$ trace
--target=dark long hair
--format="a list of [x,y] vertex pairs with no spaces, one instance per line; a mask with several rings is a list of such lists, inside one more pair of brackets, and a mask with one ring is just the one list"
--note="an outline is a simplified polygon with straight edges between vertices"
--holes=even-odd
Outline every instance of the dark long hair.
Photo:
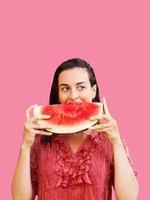
[[[89,63],[88,63],[84,60],[80,58],[73,58],[66,61],[59,65],[55,72],[52,84],[50,93],[49,102],[50,105],[55,104],[60,104],[59,100],[58,91],[58,80],[60,73],[64,71],[64,70],[76,68],[83,68],[87,71],[89,78],[89,82],[90,80],[91,87],[95,85],[96,85],[96,95],[94,99],[91,101],[96,102],[100,102],[99,89],[93,69]],[[43,136],[41,137],[41,141],[43,144],[47,144],[47,143],[51,142],[51,141],[55,135],[54,133],[52,136]]]

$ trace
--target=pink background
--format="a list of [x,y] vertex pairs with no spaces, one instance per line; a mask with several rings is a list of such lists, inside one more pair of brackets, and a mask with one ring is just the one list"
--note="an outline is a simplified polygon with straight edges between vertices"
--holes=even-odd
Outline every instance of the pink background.
[[1,22],[0,39],[0,53],[1,57],[0,61],[1,71],[0,85],[1,89],[1,133],[0,156],[1,160],[0,169],[0,200],[11,200],[10,183],[16,164],[22,139],[23,127],[25,119],[25,109],[32,104],[48,104],[50,86],[53,77],[54,71],[60,63],[69,58],[76,57],[80,57],[90,62],[94,69],[99,83],[101,97],[105,96],[108,103],[111,114],[118,122],[121,134],[124,136],[129,147],[131,156],[134,162],[134,166],[138,173],[138,178],[140,185],[140,200],[148,200],[150,195],[148,187],[149,175],[148,153],[149,141],[149,105],[150,99],[148,86],[150,83],[149,69],[150,65],[150,7],[147,0],[139,1],[128,0],[124,1],[94,1],[80,0],[73,1],[69,0],[59,1],[28,1],[9,1],[7,0],[0,4],[0,18]]

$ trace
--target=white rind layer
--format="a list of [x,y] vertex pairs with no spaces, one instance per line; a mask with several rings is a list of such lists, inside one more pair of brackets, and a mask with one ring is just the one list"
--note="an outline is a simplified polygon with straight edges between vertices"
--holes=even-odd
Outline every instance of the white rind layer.
[[39,119],[38,124],[42,126],[46,126],[46,125],[48,126],[52,125],[52,128],[50,129],[45,129],[48,131],[54,133],[62,134],[66,134],[78,132],[86,129],[92,126],[97,123],[98,120],[93,120],[95,121],[88,120],[81,123],[83,124],[77,125],[67,126],[57,125],[51,124],[47,122],[43,121],[45,120],[40,120]]

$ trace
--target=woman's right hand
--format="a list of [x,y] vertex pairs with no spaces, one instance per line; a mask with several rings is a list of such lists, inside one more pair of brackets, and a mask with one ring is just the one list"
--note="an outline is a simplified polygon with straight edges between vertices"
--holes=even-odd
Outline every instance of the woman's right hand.
[[51,132],[47,132],[43,130],[45,129],[51,129],[51,126],[45,126],[47,127],[40,126],[36,123],[38,120],[45,119],[49,119],[50,117],[50,115],[41,115],[37,118],[33,117],[30,117],[30,113],[33,109],[35,105],[33,105],[29,107],[26,111],[26,121],[24,125],[24,131],[23,138],[22,147],[26,147],[29,148],[33,145],[35,138],[36,134],[45,135],[49,135],[49,136],[53,134]]

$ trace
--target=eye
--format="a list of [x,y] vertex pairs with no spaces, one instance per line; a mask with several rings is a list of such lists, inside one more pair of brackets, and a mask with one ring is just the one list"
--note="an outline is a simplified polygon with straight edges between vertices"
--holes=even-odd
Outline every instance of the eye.
[[69,90],[69,87],[63,87],[62,86],[61,91],[63,91],[65,92]]
[[80,91],[86,88],[85,86],[78,86],[78,88]]

